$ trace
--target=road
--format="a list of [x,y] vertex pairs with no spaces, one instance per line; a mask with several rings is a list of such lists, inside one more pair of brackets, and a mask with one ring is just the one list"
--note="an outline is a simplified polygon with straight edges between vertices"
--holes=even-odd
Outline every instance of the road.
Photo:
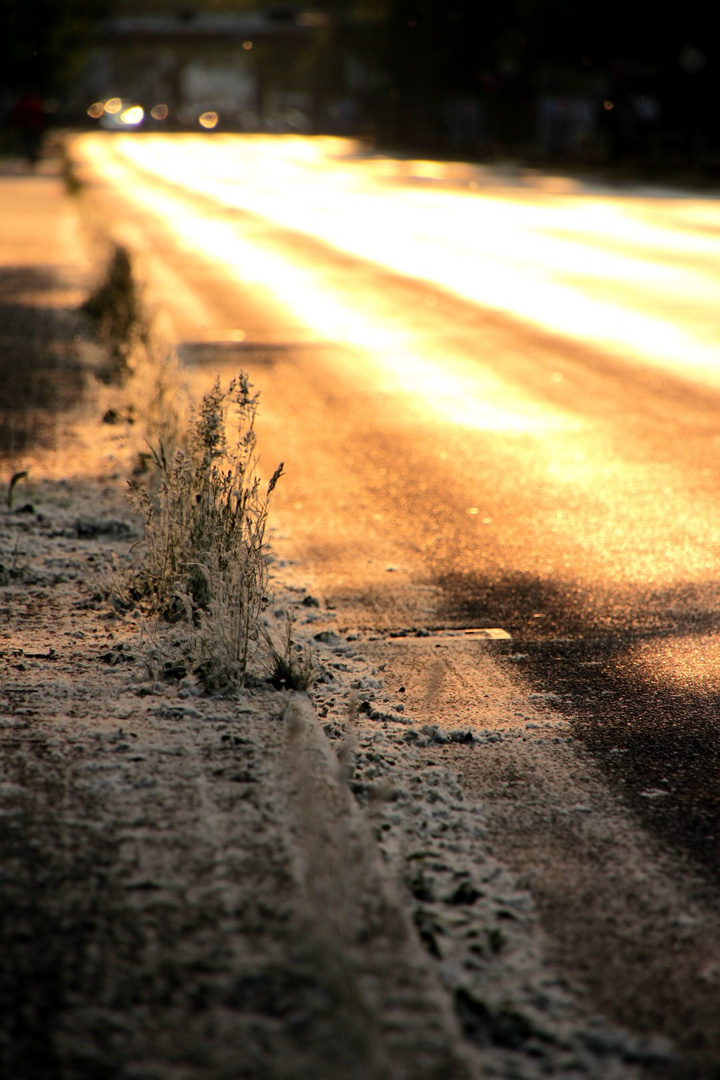
[[[342,627],[366,636],[421,718],[475,723],[483,700],[525,685],[539,715],[565,716],[575,743],[542,746],[543,766],[515,746],[482,771],[458,750],[446,752],[470,794],[485,799],[493,812],[495,842],[518,871],[526,871],[560,964],[582,979],[605,1012],[642,1030],[662,1029],[692,1048],[674,1076],[716,1076],[720,1059],[718,885],[720,861],[719,612],[720,327],[715,316],[720,285],[720,200],[660,191],[609,190],[523,173],[506,176],[476,167],[378,158],[345,141],[281,138],[92,136],[75,141],[72,152],[123,240],[131,245],[192,379],[243,366],[262,392],[260,443],[266,472],[283,459],[287,470],[274,505],[278,545],[294,562],[293,572],[336,610]],[[487,647],[462,645],[447,659],[406,646],[392,660],[392,632],[494,626],[510,636]],[[583,784],[586,798],[610,804],[625,824],[591,836],[558,823],[549,808],[556,798],[574,800]],[[528,705],[492,718],[500,726],[535,724]]]

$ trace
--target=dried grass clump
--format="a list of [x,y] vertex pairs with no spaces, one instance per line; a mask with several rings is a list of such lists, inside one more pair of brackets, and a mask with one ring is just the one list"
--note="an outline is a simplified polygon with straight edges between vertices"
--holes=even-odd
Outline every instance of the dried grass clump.
[[[268,585],[268,563],[264,540],[270,496],[283,470],[280,464],[264,491],[256,472],[254,425],[258,401],[244,372],[223,391],[218,380],[191,416],[188,429],[170,456],[161,441],[153,450],[152,460],[161,478],[156,496],[144,488],[135,488],[135,501],[146,522],[141,561],[131,587],[136,598],[145,600],[153,611],[171,620],[185,620],[190,630],[187,648],[192,669],[210,690],[225,689],[241,682],[260,632],[259,623]],[[235,430],[231,441],[228,437],[229,413]]]
[[96,335],[108,351],[108,362],[104,370],[98,373],[102,380],[111,384],[123,384],[133,370],[132,354],[138,345],[148,347],[150,330],[148,317],[143,305],[130,254],[123,245],[115,245],[102,282],[80,308],[94,322]]
[[276,689],[284,690],[307,691],[315,681],[319,673],[319,668],[315,654],[309,644],[296,643],[293,637],[294,618],[291,612],[287,612],[285,618],[284,633],[269,625],[263,629],[262,634],[270,656],[270,676],[269,680]]

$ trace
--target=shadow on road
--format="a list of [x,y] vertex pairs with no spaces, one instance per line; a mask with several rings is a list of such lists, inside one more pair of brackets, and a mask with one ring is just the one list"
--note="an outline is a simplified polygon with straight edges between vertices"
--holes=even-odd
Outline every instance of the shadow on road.
[[84,379],[74,340],[79,329],[79,316],[73,308],[47,306],[46,295],[57,287],[57,280],[48,272],[28,266],[0,267],[0,384],[3,389],[0,405],[0,454],[13,456],[34,446],[48,447],[54,444],[58,415],[80,400],[84,387]]
[[720,714],[720,680],[670,682],[650,673],[657,667],[641,663],[643,650],[661,647],[670,657],[689,636],[700,655],[720,631],[720,585],[689,585],[608,596],[593,607],[579,586],[517,573],[497,582],[477,575],[445,574],[437,580],[447,599],[441,618],[465,625],[501,625],[513,635],[513,643],[499,644],[496,655],[524,673],[537,688],[554,693],[551,705],[573,720],[573,730],[600,763],[612,783],[648,828],[700,863],[708,877],[720,881],[720,742],[717,719]]

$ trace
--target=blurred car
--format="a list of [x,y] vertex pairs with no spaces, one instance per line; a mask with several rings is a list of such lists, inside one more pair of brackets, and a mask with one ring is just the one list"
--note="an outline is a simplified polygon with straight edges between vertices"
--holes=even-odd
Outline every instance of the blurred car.
[[105,130],[114,131],[129,131],[139,128],[145,120],[145,111],[141,105],[134,100],[112,97],[103,102],[95,102],[87,111],[89,116],[97,120],[100,127]]

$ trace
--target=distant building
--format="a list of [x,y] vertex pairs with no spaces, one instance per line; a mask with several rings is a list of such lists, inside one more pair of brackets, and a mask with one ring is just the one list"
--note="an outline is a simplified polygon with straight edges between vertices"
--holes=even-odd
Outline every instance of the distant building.
[[226,128],[245,129],[307,126],[314,107],[310,94],[303,99],[296,86],[288,85],[287,72],[301,51],[311,46],[318,33],[327,27],[323,15],[286,12],[276,9],[267,13],[196,13],[189,10],[173,14],[126,14],[109,18],[102,27],[100,46],[94,51],[74,93],[74,110],[82,112],[93,102],[114,98],[142,103],[149,118],[154,107],[165,105],[162,122],[169,127],[196,127],[200,116],[212,109]]

